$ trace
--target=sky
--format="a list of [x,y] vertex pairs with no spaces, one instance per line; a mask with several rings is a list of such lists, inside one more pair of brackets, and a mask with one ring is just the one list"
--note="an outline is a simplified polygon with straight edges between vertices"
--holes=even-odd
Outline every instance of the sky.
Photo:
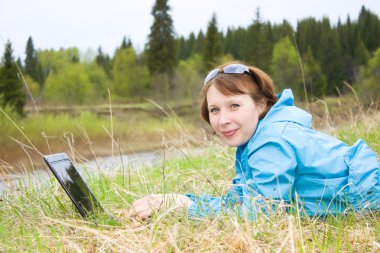
[[[155,0],[16,0],[0,0],[0,46],[0,57],[4,52],[4,44],[9,40],[12,44],[15,59],[19,57],[23,60],[25,56],[26,41],[30,35],[33,40],[35,48],[40,50],[76,47],[84,54],[91,52],[95,53],[100,45],[102,50],[112,56],[115,50],[121,43],[123,37],[130,38],[134,47],[139,51],[143,51],[153,20],[151,13]],[[213,14],[216,14],[218,26],[222,31],[226,31],[228,27],[233,28],[250,26],[259,7],[261,19],[273,23],[281,23],[285,20],[289,21],[295,29],[298,21],[308,17],[313,17],[319,20],[327,16],[333,24],[336,24],[339,18],[344,22],[349,14],[351,20],[357,20],[362,5],[380,17],[380,0],[374,0],[236,0],[169,0],[174,27],[176,35],[187,37],[191,32],[198,33],[201,29],[205,32]]]

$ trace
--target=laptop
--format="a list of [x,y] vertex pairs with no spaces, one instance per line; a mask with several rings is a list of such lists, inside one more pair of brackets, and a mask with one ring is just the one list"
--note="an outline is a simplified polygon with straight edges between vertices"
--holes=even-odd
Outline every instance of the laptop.
[[96,214],[105,214],[104,209],[91,191],[66,153],[59,153],[43,156],[44,160],[67,194],[82,217],[86,219]]

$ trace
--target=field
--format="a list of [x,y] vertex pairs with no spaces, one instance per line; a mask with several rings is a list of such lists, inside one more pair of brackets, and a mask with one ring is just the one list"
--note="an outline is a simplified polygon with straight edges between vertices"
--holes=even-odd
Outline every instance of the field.
[[[75,211],[70,201],[54,178],[45,185],[17,186],[14,190],[2,195],[0,210],[0,251],[10,252],[183,252],[375,252],[380,250],[380,214],[375,212],[367,214],[351,213],[322,219],[305,217],[297,213],[289,214],[281,209],[268,215],[260,214],[255,221],[249,222],[233,215],[196,220],[187,218],[186,213],[181,213],[169,206],[157,213],[149,220],[138,225],[131,223],[126,214],[133,200],[150,193],[207,193],[214,195],[226,193],[234,173],[234,150],[219,143],[217,139],[193,123],[195,118],[182,118],[169,113],[166,117],[159,117],[138,125],[140,121],[134,121],[131,131],[119,117],[114,116],[111,127],[110,119],[91,118],[91,114],[80,114],[79,118],[87,133],[96,133],[94,123],[104,125],[100,129],[106,132],[104,143],[113,148],[115,155],[119,154],[118,143],[111,137],[124,131],[128,134],[118,136],[118,141],[136,131],[141,139],[145,132],[157,137],[158,148],[168,153],[176,151],[179,156],[164,160],[157,165],[136,170],[119,168],[115,174],[102,171],[96,175],[89,173],[88,184],[105,208],[117,221],[109,220],[100,216],[94,221],[83,221]],[[363,138],[380,155],[380,112],[365,109],[357,105],[346,108],[350,100],[334,100],[310,104],[316,121],[314,126],[336,136],[351,144],[358,138]],[[58,116],[50,119],[44,116],[38,122],[51,122],[44,126],[51,131],[51,125],[69,125],[70,120],[69,116]],[[39,134],[30,134],[23,141],[25,150],[37,141],[33,138]],[[97,143],[86,140],[89,150],[95,154],[101,148],[96,148]],[[84,149],[75,149],[77,141],[69,142],[79,156]],[[31,125],[25,124],[20,130],[31,133]],[[92,123],[86,124],[86,117],[90,118]],[[34,122],[37,133],[40,125]],[[62,142],[75,139],[65,139],[60,136]],[[79,133],[77,139],[87,135]],[[205,151],[199,155],[198,149]],[[126,147],[123,152],[129,151]]]
[[[180,142],[183,132],[187,135],[202,136],[199,125],[201,126],[196,105],[188,104],[172,106],[167,104],[164,108],[152,102],[129,105],[106,105],[90,106],[56,107],[52,108],[46,107],[40,108],[38,112],[30,108],[26,117],[22,118],[7,110],[1,109],[0,114],[0,131],[3,135],[0,135],[0,171],[6,171],[10,172],[20,170],[19,164],[23,163],[22,170],[34,168],[38,163],[42,162],[41,155],[57,152],[66,152],[75,153],[84,159],[93,159],[97,156],[103,156],[156,150],[162,148],[165,142]],[[176,108],[175,114],[172,108]],[[181,116],[181,122],[178,121]]]

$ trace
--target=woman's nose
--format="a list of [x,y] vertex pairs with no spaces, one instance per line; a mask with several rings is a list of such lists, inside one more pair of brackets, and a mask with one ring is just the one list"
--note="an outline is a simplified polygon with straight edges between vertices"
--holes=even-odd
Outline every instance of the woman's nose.
[[231,121],[229,113],[226,111],[221,111],[220,114],[219,124],[221,125],[225,125],[231,123]]

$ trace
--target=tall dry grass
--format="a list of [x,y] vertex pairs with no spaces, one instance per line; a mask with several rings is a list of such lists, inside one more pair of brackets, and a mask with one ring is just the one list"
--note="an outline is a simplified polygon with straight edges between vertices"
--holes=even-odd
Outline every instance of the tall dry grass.
[[[255,221],[249,222],[233,214],[194,220],[169,205],[138,226],[129,220],[125,214],[134,200],[150,193],[201,193],[206,192],[212,195],[226,194],[234,174],[234,150],[221,144],[212,136],[202,133],[195,137],[186,124],[178,118],[169,116],[172,125],[182,134],[179,138],[168,140],[163,133],[161,149],[166,155],[158,164],[135,170],[126,165],[111,172],[86,168],[97,173],[89,173],[88,184],[105,208],[117,221],[98,218],[97,222],[82,220],[76,212],[69,199],[53,177],[43,185],[31,183],[27,186],[19,185],[1,196],[0,215],[0,250],[7,252],[11,251],[54,252],[58,251],[71,252],[253,252],[372,252],[380,250],[380,230],[379,213],[373,212],[367,214],[351,213],[338,216],[331,216],[324,219],[310,218],[297,213],[291,214],[280,208],[275,212],[268,214],[259,214]],[[327,110],[323,112],[331,114],[320,117],[326,121],[322,128],[351,144],[360,136],[379,153],[380,112],[365,111],[359,115],[349,116],[339,119],[340,123],[339,127],[331,125],[336,120],[331,112],[338,108],[330,108],[327,100]],[[79,163],[83,158],[76,150],[74,154]],[[114,146],[115,156],[119,156],[118,145],[115,141]]]

